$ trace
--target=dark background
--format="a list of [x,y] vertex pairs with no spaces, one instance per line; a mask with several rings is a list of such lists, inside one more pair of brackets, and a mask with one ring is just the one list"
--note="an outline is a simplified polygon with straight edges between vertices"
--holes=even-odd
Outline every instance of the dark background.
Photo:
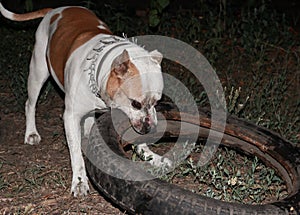
[[[130,14],[135,16],[134,12],[140,10],[146,10],[145,16],[147,14],[147,10],[149,10],[151,0],[101,0],[87,1],[65,0],[32,0],[31,10],[34,10],[47,7],[51,7],[53,8],[61,6],[74,5],[86,5],[89,1],[95,8],[93,9],[101,8],[104,4],[108,4],[113,6],[113,7],[121,10],[125,7],[134,13]],[[300,1],[296,0],[291,0],[287,1],[283,0],[248,0],[244,1],[236,0],[230,0],[226,2],[231,10],[239,11],[243,8],[251,7],[255,7],[263,2],[266,2],[279,12],[282,12],[286,14],[288,18],[293,19],[299,19],[300,15]],[[201,9],[202,5],[205,4],[214,5],[215,7],[219,7],[220,0],[197,0],[193,1],[181,0],[170,0],[170,3],[166,9],[166,11],[175,13],[179,9],[184,9],[196,11]],[[26,7],[28,8],[28,5],[26,6],[26,2],[30,2],[23,0],[5,0],[1,2],[9,9],[15,12],[21,13],[26,12]]]

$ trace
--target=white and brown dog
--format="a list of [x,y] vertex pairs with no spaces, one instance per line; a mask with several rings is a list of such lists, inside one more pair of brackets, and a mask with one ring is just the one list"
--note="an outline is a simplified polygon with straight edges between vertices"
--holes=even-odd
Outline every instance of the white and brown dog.
[[[125,38],[114,36],[105,23],[98,19],[96,15],[85,8],[79,7],[63,7],[55,9],[46,9],[24,14],[17,14],[7,11],[0,2],[0,11],[4,17],[16,21],[25,21],[43,17],[36,33],[36,40],[30,64],[30,71],[28,79],[28,99],[25,106],[26,114],[26,123],[25,144],[37,144],[42,140],[36,129],[35,116],[35,108],[40,91],[44,83],[51,74],[59,86],[65,93],[65,104],[64,119],[65,131],[70,153],[73,174],[71,192],[75,195],[86,195],[89,189],[84,162],[81,150],[81,131],[80,122],[82,117],[92,110],[112,107],[121,109],[129,118],[134,129],[141,134],[147,133],[157,124],[156,113],[154,106],[161,97],[163,88],[163,81],[160,64],[163,56],[156,50],[149,52]],[[147,151],[146,145],[141,145],[140,151]],[[88,128],[84,130],[85,135],[89,132]]]

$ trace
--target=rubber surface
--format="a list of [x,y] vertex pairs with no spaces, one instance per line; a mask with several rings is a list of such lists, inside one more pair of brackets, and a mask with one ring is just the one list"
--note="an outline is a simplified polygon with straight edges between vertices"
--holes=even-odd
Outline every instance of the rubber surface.
[[[101,192],[127,212],[133,214],[176,214],[235,215],[263,214],[267,215],[284,214],[300,214],[300,154],[299,149],[273,132],[240,119],[232,117],[228,117],[227,124],[222,144],[245,152],[257,156],[264,161],[267,165],[272,166],[285,181],[288,188],[289,196],[281,201],[263,205],[249,205],[225,202],[213,199],[193,193],[176,186],[157,179],[143,181],[125,180],[112,176],[99,168],[98,165],[109,165],[113,170],[114,174],[125,175],[129,175],[134,179],[147,177],[148,173],[143,169],[135,165],[122,162],[122,159],[126,158],[122,145],[122,141],[116,131],[121,129],[125,130],[130,126],[126,120],[118,125],[118,129],[113,125],[110,112],[106,112],[97,119],[91,131],[88,143],[85,152],[86,167],[91,181]],[[166,119],[174,122],[179,121],[183,121],[200,127],[199,137],[206,138],[210,128],[210,119],[209,112],[200,111],[200,121],[194,119],[193,115],[185,113],[179,113],[168,106],[166,107],[161,107],[163,115]],[[171,124],[164,134],[165,138],[178,135],[179,130]]]

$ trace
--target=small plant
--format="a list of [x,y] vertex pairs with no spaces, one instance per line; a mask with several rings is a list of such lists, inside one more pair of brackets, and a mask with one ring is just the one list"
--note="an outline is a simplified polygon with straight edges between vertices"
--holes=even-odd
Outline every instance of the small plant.
[[25,0],[25,10],[26,12],[30,12],[33,11],[33,0]]
[[[0,193],[1,191],[1,190],[5,189],[9,184],[8,184],[2,175],[1,171],[0,174]],[[0,171],[2,167],[3,166],[3,162],[0,162]]]
[[235,89],[232,86],[229,95],[227,92],[227,88],[225,86],[224,91],[225,89],[225,94],[228,94],[227,97],[227,110],[228,112],[237,116],[241,116],[240,115],[244,109],[250,97],[251,96],[247,96],[245,100],[246,101],[240,101],[241,99],[240,95],[241,93],[241,87],[237,88],[239,89]]
[[[92,1],[90,0],[85,0],[87,1],[82,1],[83,6],[91,10],[97,5]],[[93,11],[98,15],[100,14],[97,14],[97,11]]]
[[169,0],[151,0],[150,3],[149,21],[149,25],[152,27],[155,27],[160,23],[161,19],[161,15],[163,11],[169,4],[170,3]]
[[267,167],[256,157],[247,157],[227,148],[219,148],[218,151],[213,160],[204,166],[200,167],[197,164],[197,154],[202,150],[201,145],[196,145],[196,147],[189,159],[176,168],[174,172],[170,173],[162,179],[175,183],[183,185],[186,189],[193,190],[193,192],[224,201],[254,204],[260,204],[269,200],[267,199],[275,198],[279,199],[283,197],[287,194],[285,185],[281,179],[275,174],[274,170]]
[[24,172],[24,179],[28,186],[31,187],[39,187],[43,184],[44,180],[43,174],[42,174],[45,169],[45,167],[43,166],[37,165],[33,167],[28,169]]

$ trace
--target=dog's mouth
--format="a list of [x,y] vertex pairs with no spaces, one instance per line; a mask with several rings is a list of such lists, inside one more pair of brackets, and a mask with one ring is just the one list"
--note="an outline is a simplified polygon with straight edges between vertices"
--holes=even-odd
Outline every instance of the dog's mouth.
[[131,122],[133,129],[138,133],[142,135],[150,133],[154,133],[156,130],[156,125],[146,118],[145,120],[140,120],[135,122]]

